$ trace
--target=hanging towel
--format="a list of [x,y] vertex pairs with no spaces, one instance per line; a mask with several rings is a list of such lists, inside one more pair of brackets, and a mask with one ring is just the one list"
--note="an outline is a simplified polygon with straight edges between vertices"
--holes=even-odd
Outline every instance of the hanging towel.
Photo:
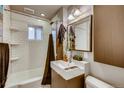
[[42,85],[51,84],[51,71],[50,62],[55,60],[54,51],[53,41],[52,34],[49,35],[49,40],[48,47],[47,56],[45,68],[42,82],[41,83]]
[[57,38],[56,52],[57,54],[56,59],[58,60],[62,60],[63,58],[63,43],[64,37],[66,30],[63,24],[61,24],[59,30]]
[[4,88],[6,80],[7,80],[7,75],[9,63],[9,45],[6,43],[0,43],[0,88]]
[[58,36],[59,44],[62,44],[64,39],[64,35],[66,31],[66,30],[63,24],[61,24],[59,29]]
[[70,48],[71,50],[75,49],[75,37],[76,39],[75,33],[72,26],[70,26],[69,35],[70,44]]

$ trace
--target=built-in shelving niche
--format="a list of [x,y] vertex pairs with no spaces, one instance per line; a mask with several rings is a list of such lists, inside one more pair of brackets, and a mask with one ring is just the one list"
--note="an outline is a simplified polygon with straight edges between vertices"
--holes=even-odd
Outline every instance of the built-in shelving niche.
[[14,57],[10,58],[11,63],[12,62],[16,62],[15,61],[19,60],[19,57]]
[[[10,60],[13,64],[13,62],[17,62],[20,58],[16,55],[14,54],[13,56],[12,50],[14,49],[18,49],[14,47],[17,46],[15,47],[19,47],[22,43],[21,43],[16,39],[18,38],[13,38],[15,39],[13,43],[13,41],[12,38],[10,43],[11,51],[11,56]],[[18,32],[22,32],[22,31],[14,27],[10,27],[11,39],[12,37],[12,33]],[[15,40],[16,40],[16,41],[15,42]]]
[[10,29],[10,31],[15,32],[22,32],[28,30],[26,29],[19,29],[15,27],[11,26]]
[[20,32],[18,31],[21,31],[15,28],[10,28],[10,31]]
[[13,46],[17,46],[21,44],[22,43],[15,42],[11,42],[10,45]]

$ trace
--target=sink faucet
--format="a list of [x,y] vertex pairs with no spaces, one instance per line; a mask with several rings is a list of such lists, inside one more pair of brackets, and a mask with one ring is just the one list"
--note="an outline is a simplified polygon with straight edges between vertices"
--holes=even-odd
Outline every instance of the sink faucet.
[[70,50],[69,62],[70,64],[72,61],[72,50]]

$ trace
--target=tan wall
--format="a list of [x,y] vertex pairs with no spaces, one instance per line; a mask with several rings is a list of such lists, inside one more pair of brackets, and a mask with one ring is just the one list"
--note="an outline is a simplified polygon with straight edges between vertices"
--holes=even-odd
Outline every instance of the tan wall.
[[[122,68],[114,66],[109,65],[96,62],[94,62],[93,53],[94,52],[85,52],[84,55],[85,60],[89,62],[90,62],[90,70],[91,74],[90,72],[91,75],[96,77],[102,80],[111,84],[116,87],[124,87],[124,76],[123,71],[124,73],[124,68]],[[85,9],[84,10],[88,8],[86,5],[86,7],[84,6],[79,6],[83,8],[81,9]],[[89,12],[88,10],[86,13],[86,15],[88,11]],[[104,12],[103,10],[102,12]]]
[[[91,74],[96,77],[97,77],[106,82],[107,82],[116,87],[124,87],[124,76],[123,71],[124,73],[124,68],[122,68],[114,66],[109,65],[96,62],[93,61],[94,57],[93,59],[93,52],[91,55],[89,52],[89,58],[88,59],[91,63],[90,62],[91,66]],[[122,14],[121,11],[118,11],[118,13],[116,15]],[[93,36],[93,41],[94,41],[94,34]],[[93,42],[93,46],[94,46],[94,42]],[[120,6],[115,6],[118,7]],[[119,7],[122,8],[124,7]],[[101,12],[103,12],[102,10]],[[110,10],[109,12],[111,12]],[[95,33],[95,30],[94,31]]]

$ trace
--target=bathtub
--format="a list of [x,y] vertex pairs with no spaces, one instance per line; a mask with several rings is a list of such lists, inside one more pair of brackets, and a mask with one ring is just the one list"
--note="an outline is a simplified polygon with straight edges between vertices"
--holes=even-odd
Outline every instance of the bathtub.
[[43,75],[42,70],[41,72],[41,68],[37,68],[39,69],[34,69],[26,71],[14,73],[9,75],[7,80],[6,83],[5,88],[41,88],[41,82]]

